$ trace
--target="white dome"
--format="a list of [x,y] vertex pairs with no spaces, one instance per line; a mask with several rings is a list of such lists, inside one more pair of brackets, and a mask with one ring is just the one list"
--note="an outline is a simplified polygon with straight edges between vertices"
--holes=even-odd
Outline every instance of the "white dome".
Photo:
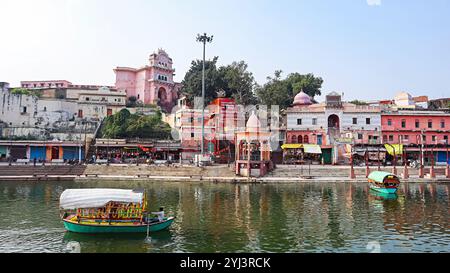
[[307,105],[311,105],[312,103],[310,96],[303,92],[303,90],[295,96],[293,104],[294,106]]
[[261,123],[254,111],[253,111],[247,122],[246,127],[247,131],[258,131],[261,127]]

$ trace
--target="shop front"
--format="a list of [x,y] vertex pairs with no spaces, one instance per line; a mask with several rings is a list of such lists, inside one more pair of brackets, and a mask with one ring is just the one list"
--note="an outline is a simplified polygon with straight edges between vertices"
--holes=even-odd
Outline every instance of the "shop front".
[[[282,144],[283,154],[283,164],[293,165],[314,164],[322,164],[323,153],[321,148],[319,145],[311,144]],[[331,154],[330,157],[331,159]]]

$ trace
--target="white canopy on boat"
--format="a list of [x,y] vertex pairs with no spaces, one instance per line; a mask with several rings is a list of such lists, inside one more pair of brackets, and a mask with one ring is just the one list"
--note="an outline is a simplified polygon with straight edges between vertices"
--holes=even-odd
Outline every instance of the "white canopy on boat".
[[117,189],[68,189],[63,192],[60,197],[60,208],[63,209],[93,208],[99,208],[104,207],[107,203],[111,202],[130,203],[143,203],[144,192],[142,191],[127,190]]

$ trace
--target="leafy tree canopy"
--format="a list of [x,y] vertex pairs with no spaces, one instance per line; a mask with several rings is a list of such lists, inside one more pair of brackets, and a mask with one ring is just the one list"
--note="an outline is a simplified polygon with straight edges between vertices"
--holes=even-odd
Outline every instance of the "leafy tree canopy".
[[11,90],[11,93],[15,95],[23,95],[30,96],[41,97],[41,93],[35,90],[31,90],[23,88],[15,88]]
[[229,96],[235,99],[237,104],[246,105],[252,105],[257,104],[258,100],[253,92],[255,84],[255,81],[252,73],[248,71],[248,65],[243,61],[238,62],[234,62],[230,65],[224,66],[219,68],[219,75],[223,76],[223,81],[226,85],[225,90]]
[[366,102],[357,100],[354,100],[349,103],[351,103],[357,105],[368,105]]
[[157,139],[168,139],[171,135],[171,129],[169,125],[161,121],[161,113],[159,112],[155,115],[150,116],[135,114],[131,114],[127,109],[123,109],[117,114],[110,116],[106,119],[101,131],[102,137],[107,138],[134,138]]
[[281,78],[282,72],[281,70],[276,70],[273,77],[267,77],[268,82],[262,86],[256,86],[256,93],[261,103],[267,105],[279,105],[281,110],[291,106],[295,96],[302,90],[307,94],[313,98],[317,95],[321,95],[321,88],[323,83],[323,79],[319,77],[316,77],[312,74],[304,74],[294,73],[290,74],[284,79]]
[[[189,70],[186,74],[182,83],[183,86],[181,92],[187,96],[188,100],[192,103],[195,97],[202,97],[202,81],[203,61],[199,60],[194,60],[196,61],[192,61],[191,66]],[[214,57],[213,60],[207,60],[205,63],[205,104],[209,103],[216,98],[216,92],[221,89],[225,90],[224,85],[223,78],[219,74],[217,66],[218,57]]]
[[[234,62],[230,65],[217,67],[218,57],[214,57],[213,60],[207,60],[205,63],[205,105],[217,98],[217,91],[222,90],[226,92],[227,97],[231,97],[235,99],[238,104],[254,104],[257,100],[253,92],[255,81],[252,73],[247,70],[248,66],[244,61]],[[181,92],[187,96],[188,100],[192,103],[195,97],[201,97],[202,93],[202,77],[203,61],[199,60],[195,60],[191,64],[190,70],[186,74],[182,83],[183,85]]]

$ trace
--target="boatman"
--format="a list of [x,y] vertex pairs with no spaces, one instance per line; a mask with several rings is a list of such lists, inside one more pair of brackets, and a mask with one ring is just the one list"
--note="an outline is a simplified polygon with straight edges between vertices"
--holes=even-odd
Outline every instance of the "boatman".
[[159,212],[152,212],[152,214],[157,215],[159,222],[163,222],[165,217],[164,209],[161,207],[160,206]]

